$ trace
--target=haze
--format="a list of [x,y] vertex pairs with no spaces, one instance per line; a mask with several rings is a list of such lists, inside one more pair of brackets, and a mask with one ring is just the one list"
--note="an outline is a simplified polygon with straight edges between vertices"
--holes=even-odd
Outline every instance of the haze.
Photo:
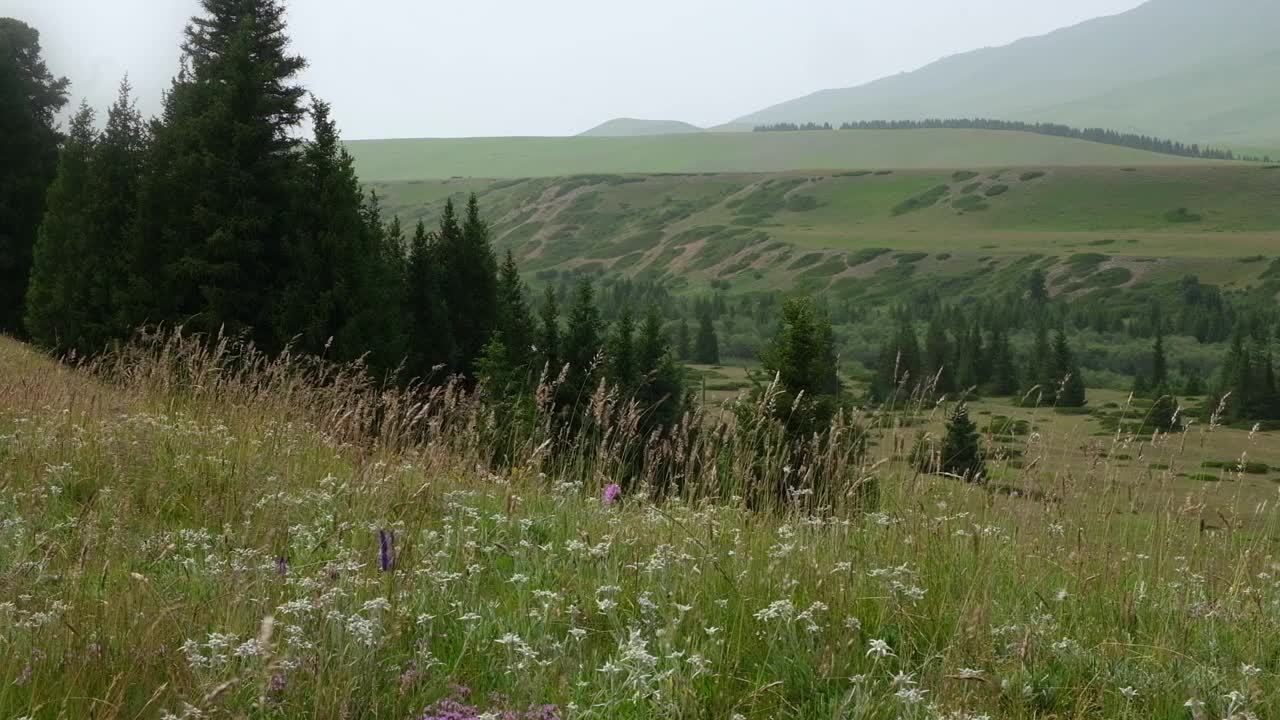
[[[312,62],[303,80],[310,90],[331,102],[347,138],[572,135],[617,116],[678,120],[709,126],[819,89],[851,86],[918,67],[946,55],[1007,42],[1137,6],[1141,0],[1077,0],[1068,4],[1020,0],[928,0],[889,4],[867,0],[804,0],[781,4],[773,0],[660,0],[626,5],[598,0],[549,0],[539,3],[481,0],[464,3],[376,0],[355,4],[324,0],[293,0],[289,18],[295,48]],[[182,27],[197,8],[196,0],[2,0],[0,14],[20,18],[39,28],[51,69],[73,79],[72,96],[104,109],[121,77],[128,71],[146,112],[154,113],[176,67]]]

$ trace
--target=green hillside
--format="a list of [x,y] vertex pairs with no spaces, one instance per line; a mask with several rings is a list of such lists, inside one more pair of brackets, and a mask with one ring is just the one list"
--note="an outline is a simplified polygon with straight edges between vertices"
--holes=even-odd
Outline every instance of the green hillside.
[[1192,274],[1237,291],[1257,286],[1280,251],[1275,230],[1280,227],[1280,168],[1202,165],[1158,167],[1028,167],[993,170],[980,169],[693,175],[598,175],[552,179],[377,183],[386,210],[408,220],[433,219],[444,199],[477,191],[491,216],[499,246],[513,249],[527,272],[594,271],[664,279],[674,287],[771,290],[793,287],[880,296],[900,294],[929,277],[949,295],[984,294],[1000,290],[1004,276],[1020,279],[1030,264],[1049,268],[1058,292],[1085,292]]
[[804,169],[981,167],[986,168],[1035,165],[1068,166],[1185,165],[1187,159],[1083,141],[1016,132],[973,130],[868,131],[852,132],[741,133],[735,132],[625,137],[422,139],[355,141],[348,144],[363,180],[377,182],[474,177],[499,178],[550,177],[589,173],[652,173],[768,172]]
[[1153,0],[1129,12],[1094,20],[1039,37],[946,58],[921,69],[852,88],[826,90],[743,117],[737,121],[755,124],[782,122],[832,122],[963,117],[982,117],[1096,127],[1160,136],[1194,143],[1270,149],[1280,145],[1280,98],[1274,80],[1280,76],[1280,51],[1274,35],[1280,24],[1280,4],[1270,0]]
[[620,118],[608,121],[581,134],[582,137],[622,137],[695,133],[703,132],[702,128],[680,121],[650,120],[627,118]]

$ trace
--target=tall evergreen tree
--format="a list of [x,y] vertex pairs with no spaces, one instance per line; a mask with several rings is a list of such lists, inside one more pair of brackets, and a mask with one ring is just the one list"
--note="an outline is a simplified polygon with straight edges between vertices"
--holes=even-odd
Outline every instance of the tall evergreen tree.
[[562,330],[560,323],[559,303],[557,293],[553,287],[547,286],[544,292],[544,299],[540,312],[540,324],[537,344],[539,352],[539,360],[545,367],[546,371],[554,378],[560,373],[565,359],[562,350]]
[[577,399],[593,392],[599,369],[598,365],[602,348],[602,323],[596,303],[594,289],[590,279],[584,277],[577,285],[569,314],[563,349],[565,361],[570,365],[567,390]]
[[955,378],[956,372],[952,365],[955,357],[940,316],[935,316],[929,324],[925,338],[923,371],[926,375],[925,382],[936,383],[936,392],[944,394],[954,392],[956,388]]
[[691,353],[691,333],[689,324],[687,318],[681,318],[680,322],[677,328],[674,352],[676,359],[683,361],[689,360]]
[[636,388],[639,381],[639,372],[636,343],[634,319],[630,307],[624,307],[610,331],[606,344],[607,361],[606,373],[611,383],[624,393],[631,394]]
[[1164,388],[1169,382],[1168,366],[1164,346],[1164,338],[1162,329],[1158,325],[1152,353],[1151,383],[1154,388],[1159,389]]
[[1086,403],[1086,391],[1082,375],[1067,342],[1065,332],[1060,330],[1055,336],[1050,366],[1050,376],[1048,377],[1057,407],[1083,407]]
[[872,381],[869,394],[872,401],[884,403],[899,394],[903,400],[928,380],[922,379],[923,363],[915,331],[907,321],[903,320],[899,324],[894,336],[881,347],[877,362],[876,374]]
[[48,208],[34,247],[31,278],[28,288],[26,326],[32,337],[39,344],[52,349],[88,352],[92,344],[87,335],[88,313],[92,311],[87,290],[92,265],[80,262],[94,234],[92,206],[92,161],[97,141],[93,110],[83,103],[71,122],[70,131],[62,152],[57,176],[48,193]]
[[637,370],[642,377],[651,375],[660,365],[664,357],[670,354],[670,343],[666,332],[663,327],[661,318],[657,306],[650,304],[640,329],[636,350]]
[[201,0],[202,13],[187,26],[182,70],[167,97],[163,117],[154,130],[154,145],[140,194],[139,227],[130,263],[139,277],[129,292],[130,322],[181,322],[199,331],[252,331],[252,337],[267,350],[279,349],[288,338],[280,337],[270,319],[286,266],[284,244],[292,223],[290,209],[299,162],[297,130],[306,115],[297,76],[307,65],[302,58],[289,53],[282,0]]
[[58,112],[66,105],[69,80],[53,76],[42,57],[38,31],[17,20],[0,17],[0,333],[22,334],[27,291],[37,233],[45,211],[45,195],[57,172],[59,163],[58,150],[62,135],[56,130]]
[[419,221],[412,239],[406,269],[405,290],[406,294],[405,307],[408,321],[406,370],[410,378],[434,382],[440,380],[442,367],[446,373],[454,355],[453,337],[448,314],[443,297],[438,240],[427,232],[423,223]]
[[387,251],[385,230],[380,221],[371,222],[365,202],[376,203],[376,195],[366,201],[355,172],[353,159],[343,146],[328,104],[317,100],[312,107],[314,138],[302,151],[291,223],[282,258],[285,265],[273,315],[276,338],[296,337],[295,344],[300,351],[345,363],[369,355],[370,362],[381,366],[395,361],[395,326],[403,324],[397,310],[402,306],[386,294],[387,284],[395,274]]
[[1020,387],[1016,360],[1007,333],[999,330],[992,339],[992,365],[991,369],[992,381],[991,388],[993,394],[1000,396],[1007,396],[1016,394]]
[[97,308],[90,324],[91,341],[95,349],[99,349],[112,339],[126,336],[135,329],[124,323],[125,316],[122,305],[128,290],[128,280],[131,270],[126,264],[126,255],[137,224],[138,194],[150,145],[150,134],[132,96],[132,88],[127,77],[120,84],[117,99],[108,112],[106,125],[99,139],[93,161],[93,188],[96,252],[83,261],[97,266],[90,287],[91,301]]
[[699,327],[692,354],[692,360],[696,363],[703,364],[716,365],[720,364],[720,353],[718,337],[710,313],[705,311],[699,318]]
[[511,361],[518,367],[528,370],[531,366],[533,357],[534,333],[533,319],[526,300],[525,287],[512,253],[509,249],[499,272],[497,293],[498,301],[496,327],[502,338]]
[[442,289],[456,348],[456,371],[469,376],[473,373],[475,360],[479,357],[497,327],[498,317],[498,281],[497,264],[491,245],[489,227],[481,218],[477,197],[473,194],[469,198],[463,223],[459,227],[451,200],[447,201],[442,219],[439,239],[442,265]]
[[112,340],[124,336],[129,329],[121,324],[118,305],[128,267],[121,261],[134,223],[137,190],[146,148],[146,131],[126,80],[121,84],[118,98],[110,109],[104,131],[100,135],[92,129],[93,113],[84,106],[72,122],[71,135],[65,145],[58,179],[49,191],[48,206],[36,249],[28,302],[27,326],[34,339],[46,347],[88,355],[101,351]]

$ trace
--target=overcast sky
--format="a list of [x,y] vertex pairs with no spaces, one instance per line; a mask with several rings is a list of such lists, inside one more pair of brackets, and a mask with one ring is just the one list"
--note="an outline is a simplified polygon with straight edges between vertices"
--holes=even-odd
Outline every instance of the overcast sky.
[[[289,16],[294,48],[312,62],[303,79],[309,90],[330,101],[346,138],[574,134],[616,116],[677,119],[705,126],[722,123],[767,106],[825,88],[851,86],[921,66],[946,55],[1011,41],[1141,5],[1142,0],[911,0],[646,0],[622,4],[613,0],[291,0]],[[197,0],[0,0],[0,16],[14,16],[39,28],[51,69],[73,79],[72,96],[105,109],[122,74],[129,72],[146,112],[153,113],[176,68],[181,30],[198,5]]]

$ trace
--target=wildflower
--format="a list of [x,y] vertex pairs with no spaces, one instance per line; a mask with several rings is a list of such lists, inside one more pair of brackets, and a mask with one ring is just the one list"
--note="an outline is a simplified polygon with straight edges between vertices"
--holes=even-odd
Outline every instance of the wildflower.
[[282,555],[277,557],[275,563],[277,574],[283,577],[287,575],[288,569],[288,565],[287,558]]
[[908,705],[914,705],[923,701],[925,695],[928,691],[913,687],[904,687],[893,694],[902,702]]
[[603,496],[603,503],[606,505],[612,505],[618,500],[621,495],[622,490],[619,484],[614,483],[609,485],[604,489]]
[[1131,686],[1127,686],[1120,689],[1120,693],[1128,700],[1132,700],[1136,698],[1138,694],[1137,690]]
[[395,560],[394,539],[394,531],[379,530],[379,541],[380,545],[379,558],[380,569],[384,572],[388,572],[393,568]]
[[895,656],[887,642],[882,639],[871,639],[869,642],[869,649],[866,654],[868,657],[873,656],[879,658],[883,658],[887,656]]
[[1241,665],[1241,674],[1247,677],[1256,677],[1262,672],[1259,667],[1246,663]]

